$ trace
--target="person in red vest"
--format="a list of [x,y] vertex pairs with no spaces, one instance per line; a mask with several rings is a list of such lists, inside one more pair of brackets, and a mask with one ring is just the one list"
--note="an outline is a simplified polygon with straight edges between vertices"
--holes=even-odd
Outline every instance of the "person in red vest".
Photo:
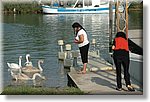
[[113,52],[113,57],[116,68],[116,74],[117,86],[116,90],[120,91],[122,90],[121,75],[121,65],[123,66],[124,70],[124,77],[127,89],[130,91],[135,91],[135,90],[131,85],[130,79],[129,68],[129,64],[130,62],[129,57],[130,59],[129,54],[128,39],[126,38],[126,34],[123,32],[119,32],[116,34],[116,38],[115,36],[112,48]]

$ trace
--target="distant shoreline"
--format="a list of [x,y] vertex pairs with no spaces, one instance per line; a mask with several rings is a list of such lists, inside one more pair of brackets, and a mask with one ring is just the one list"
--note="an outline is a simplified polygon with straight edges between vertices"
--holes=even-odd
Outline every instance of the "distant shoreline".
[[[40,5],[39,6],[37,2],[32,2],[34,3],[5,3],[3,4],[2,13],[5,14],[42,14],[42,12],[43,14],[42,9]],[[136,11],[143,10],[143,3],[132,3],[130,7],[129,6],[129,11]],[[48,5],[50,5],[49,3]]]

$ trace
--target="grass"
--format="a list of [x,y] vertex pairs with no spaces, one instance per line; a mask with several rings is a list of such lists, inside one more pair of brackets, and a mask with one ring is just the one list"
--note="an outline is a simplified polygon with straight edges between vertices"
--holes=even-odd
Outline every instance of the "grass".
[[6,88],[5,86],[3,93],[2,91],[1,95],[83,95],[84,93],[77,88],[73,87],[57,88],[52,88],[40,87],[24,86],[7,86]]
[[28,4],[30,3],[15,3],[17,4],[13,3],[15,4],[11,3],[7,3],[3,4],[3,10],[4,14],[13,14],[14,12],[13,11],[15,7],[16,11],[15,13],[20,14],[28,14],[33,13],[37,14],[38,13],[42,13],[42,9],[41,6],[36,3]]

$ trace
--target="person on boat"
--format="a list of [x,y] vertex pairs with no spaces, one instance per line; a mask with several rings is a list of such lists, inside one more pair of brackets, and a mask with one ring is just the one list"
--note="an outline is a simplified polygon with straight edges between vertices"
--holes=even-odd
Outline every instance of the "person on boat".
[[60,5],[59,3],[60,7],[64,7],[64,2],[62,1],[60,1]]
[[131,85],[130,79],[129,68],[129,64],[130,62],[129,57],[130,59],[129,54],[128,39],[126,38],[126,34],[123,32],[118,32],[115,37],[112,48],[113,52],[113,57],[116,68],[116,74],[117,86],[116,90],[120,91],[122,90],[121,75],[121,65],[123,65],[124,73],[124,77],[127,89],[130,91],[135,91],[133,87]]
[[53,4],[54,7],[58,7],[59,5],[60,4],[56,1],[58,0],[56,0]]
[[89,44],[90,46],[87,34],[85,29],[77,22],[75,22],[72,26],[74,30],[75,34],[75,36],[74,43],[78,44],[78,45],[80,52],[83,65],[83,70],[80,72],[78,73],[85,74],[86,73],[86,69],[88,61],[88,56]]

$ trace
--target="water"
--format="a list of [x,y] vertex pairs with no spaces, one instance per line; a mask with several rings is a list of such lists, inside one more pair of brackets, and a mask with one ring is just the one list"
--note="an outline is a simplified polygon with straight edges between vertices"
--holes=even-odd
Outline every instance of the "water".
[[[72,28],[71,25],[75,22],[80,22],[86,30],[88,32],[88,36],[90,41],[94,38],[97,42],[96,49],[100,51],[100,56],[107,60],[111,60],[109,55],[108,48],[108,44],[109,40],[108,35],[108,23],[109,19],[108,18],[108,14],[79,14],[81,15],[75,14],[60,14],[56,15],[4,15],[3,26],[3,52],[4,56],[3,63],[4,68],[3,72],[4,80],[4,86],[11,85],[20,85],[27,84],[31,85],[36,84],[41,86],[50,87],[63,87],[67,86],[67,77],[62,65],[58,60],[58,51],[60,51],[60,49],[58,45],[57,44],[58,40],[63,39],[65,43],[69,43],[72,45],[72,49],[75,50],[79,48],[74,44],[70,42],[72,42],[74,37],[74,33]],[[20,55],[23,56],[22,64],[23,63],[25,62],[25,55],[29,53],[31,56],[31,60],[34,66],[37,66],[37,62],[40,58],[44,60],[44,62],[42,66],[44,70],[42,74],[46,77],[46,80],[33,82],[34,81],[22,81],[16,82],[11,80],[10,72],[8,72],[8,67],[6,63],[7,62],[13,62],[18,63],[18,58]]]

